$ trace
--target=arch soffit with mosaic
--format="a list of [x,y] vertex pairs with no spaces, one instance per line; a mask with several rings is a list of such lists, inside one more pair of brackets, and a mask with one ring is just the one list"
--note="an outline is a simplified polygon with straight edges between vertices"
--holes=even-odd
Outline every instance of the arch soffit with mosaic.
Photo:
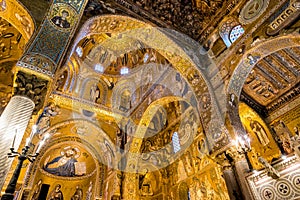
[[[198,106],[201,105],[202,94],[206,92],[209,96],[209,101],[207,109],[203,110],[198,107],[198,111],[200,112],[200,116],[207,116],[203,125],[205,130],[207,130],[216,125],[211,123],[212,116],[214,112],[215,123],[220,121],[218,127],[222,126],[224,120],[219,111],[213,95],[213,90],[209,82],[206,78],[205,73],[195,65],[192,59],[171,39],[158,29],[150,25],[135,19],[126,16],[110,15],[104,15],[89,19],[83,26],[74,42],[72,49],[71,54],[74,52],[77,45],[83,38],[96,34],[109,32],[114,34],[125,33],[137,40],[138,40],[158,51],[162,55],[178,70],[190,86],[194,92],[198,102]],[[189,77],[195,78],[195,75],[199,77],[199,80],[197,84],[193,84],[191,78],[189,81]]]
[[[242,56],[241,60],[233,72],[228,85],[227,94],[230,95],[234,94],[237,101],[238,101],[242,91],[243,86],[249,74],[255,66],[258,61],[269,55],[282,49],[300,46],[300,33],[293,33],[287,35],[279,36],[265,41],[255,46],[249,50]],[[239,116],[238,111],[238,106],[233,109],[228,100],[227,105],[229,115],[230,121],[236,126],[237,130],[243,132],[243,127],[238,117]],[[250,54],[255,60],[251,62],[249,58],[248,58]],[[239,102],[235,102],[236,106]],[[227,99],[230,99],[229,95]]]
[[[168,104],[172,102],[185,102],[189,104],[191,107],[191,104],[184,99],[185,98],[174,96],[167,96],[169,97],[164,97],[153,102],[149,105],[143,114],[143,115],[135,132],[134,137],[130,145],[129,153],[127,156],[127,166],[126,170],[130,172],[136,172],[138,164],[143,163],[139,158],[139,154],[141,153],[141,148],[145,134],[146,134],[147,130],[152,119],[156,114],[156,111],[163,106]],[[194,138],[196,133],[192,133],[190,136]],[[200,121],[197,115],[195,116],[197,117],[196,121]],[[194,112],[198,112],[194,109],[193,110]],[[174,158],[170,160],[174,161]],[[189,140],[192,141],[194,140]]]
[[30,39],[36,27],[35,22],[29,11],[20,3],[16,0],[4,0],[1,2],[5,2],[5,7],[1,5],[0,12],[0,17],[4,19],[14,26],[22,35],[25,38],[26,42]]
[[82,69],[79,61],[77,57],[71,56],[65,64],[60,68],[58,73],[55,74],[55,80],[57,81],[62,77],[60,77],[66,70],[67,72],[67,77],[64,86],[63,85],[64,91],[62,91],[66,93],[70,93],[74,92],[75,89],[81,85],[78,85],[81,79],[84,79],[81,77],[85,77],[89,75],[92,75],[92,73],[85,73],[87,72],[82,73]]

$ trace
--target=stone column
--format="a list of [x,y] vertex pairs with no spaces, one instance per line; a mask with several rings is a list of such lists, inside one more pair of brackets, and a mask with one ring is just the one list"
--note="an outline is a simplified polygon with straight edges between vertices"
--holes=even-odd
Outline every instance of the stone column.
[[239,152],[236,148],[232,148],[228,150],[227,151],[228,155],[230,155],[233,160],[234,167],[236,175],[237,180],[239,184],[242,194],[243,199],[246,200],[251,200],[254,198],[252,198],[250,190],[246,181],[246,176],[250,171],[249,165],[246,158],[244,153],[243,152]]
[[252,198],[250,191],[250,189],[248,187],[245,177],[249,172],[249,166],[246,160],[244,159],[236,162],[235,163],[236,175],[237,173],[238,181],[239,181],[243,196],[245,200],[251,200]]
[[237,200],[241,199],[240,196],[241,196],[240,191],[239,184],[238,186],[237,182],[233,169],[230,167],[229,167],[225,169],[224,168],[223,173],[224,177],[228,191],[229,196],[231,200]]
[[17,152],[20,145],[22,139],[35,106],[33,101],[27,97],[23,96],[15,96],[11,98],[11,99],[0,118],[0,161],[1,159],[0,166],[0,188],[2,188],[13,159],[7,157],[7,152],[8,154],[10,147],[14,147]]
[[242,197],[239,185],[236,178],[234,171],[231,164],[227,158],[226,157],[224,153],[220,154],[216,157],[216,159],[217,163],[222,166],[222,169],[223,175],[226,185],[228,192],[228,194],[231,200],[240,200]]
[[120,200],[121,198],[122,179],[123,179],[122,177],[123,175],[121,171],[115,170],[112,175],[111,177],[113,180],[113,185],[111,185],[112,189],[111,200]]

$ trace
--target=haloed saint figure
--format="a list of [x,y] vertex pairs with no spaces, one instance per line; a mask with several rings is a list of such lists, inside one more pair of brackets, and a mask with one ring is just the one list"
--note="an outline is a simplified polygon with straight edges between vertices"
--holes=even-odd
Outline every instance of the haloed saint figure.
[[61,16],[54,16],[51,20],[55,25],[61,28],[70,28],[70,24],[67,19],[67,16],[68,18],[70,14],[69,13],[67,10],[63,10]]
[[0,11],[5,11],[6,9],[6,0],[0,0]]
[[61,156],[58,156],[53,159],[50,162],[50,157],[49,155],[44,164],[44,170],[54,175],[60,176],[71,177],[77,176],[75,169],[76,166],[75,165],[77,161],[78,163],[77,158],[80,156],[80,152],[78,148],[74,148],[70,146],[66,147],[61,151]]
[[63,199],[63,194],[61,190],[61,185],[59,184],[57,184],[53,190],[52,190],[47,199],[48,200],[63,200],[64,198]]

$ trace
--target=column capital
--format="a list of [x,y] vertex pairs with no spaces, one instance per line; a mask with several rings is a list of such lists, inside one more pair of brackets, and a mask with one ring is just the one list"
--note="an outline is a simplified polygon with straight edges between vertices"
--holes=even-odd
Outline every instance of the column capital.
[[236,147],[234,146],[226,150],[226,154],[230,156],[234,161],[234,162],[238,162],[241,161],[246,160],[246,158],[244,152],[242,152]]
[[216,155],[217,156],[213,159],[222,167],[223,170],[231,170],[232,168],[232,166],[230,162],[226,156],[224,152],[223,153]]
[[26,73],[22,71],[18,71],[16,74],[14,88],[14,95],[25,96],[32,100],[35,104],[34,113],[35,114],[43,107],[44,101],[46,97],[48,85],[49,81],[37,76],[33,74]]

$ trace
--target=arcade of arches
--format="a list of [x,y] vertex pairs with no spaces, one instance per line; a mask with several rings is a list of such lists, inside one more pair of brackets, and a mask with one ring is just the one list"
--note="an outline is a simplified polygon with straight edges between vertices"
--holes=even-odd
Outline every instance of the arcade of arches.
[[18,152],[26,151],[27,159],[23,162],[13,195],[16,200],[59,199],[90,200],[94,199],[125,200],[225,200],[230,199],[261,200],[300,199],[300,24],[299,20],[300,4],[299,0],[209,0],[156,0],[42,0],[38,1],[22,0],[0,0],[0,182],[1,196],[5,197],[18,164]]

